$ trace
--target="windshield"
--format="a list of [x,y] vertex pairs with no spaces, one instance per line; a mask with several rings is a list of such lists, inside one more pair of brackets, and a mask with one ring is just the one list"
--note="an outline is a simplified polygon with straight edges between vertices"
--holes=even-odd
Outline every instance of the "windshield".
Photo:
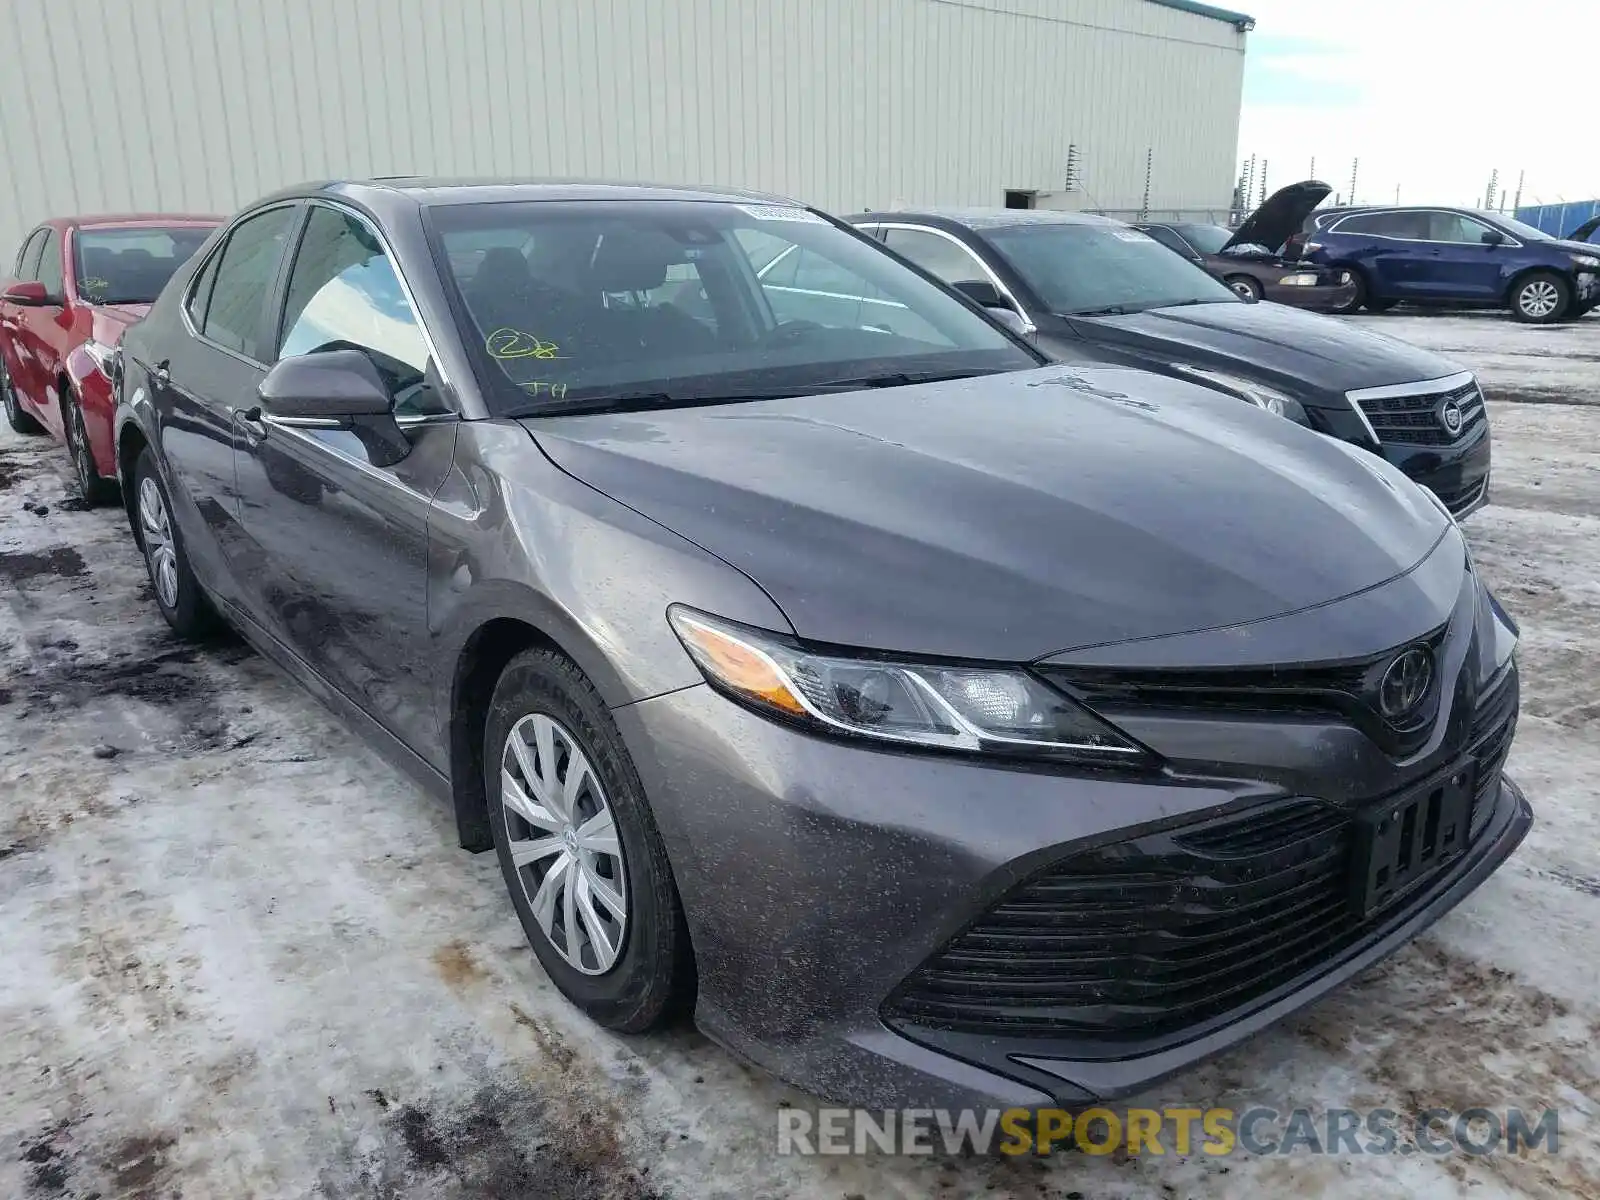
[[427,212],[440,269],[454,283],[461,331],[475,357],[490,402],[503,414],[572,410],[614,405],[708,402],[882,385],[1037,367],[1042,361],[938,284],[926,280],[869,241],[800,208],[757,204],[674,201],[614,201],[602,203],[546,202],[439,205]]
[[1552,240],[1552,235],[1537,228],[1517,220],[1494,214],[1491,219],[1506,230],[1525,241],[1535,241]]
[[1217,225],[1207,224],[1184,224],[1175,227],[1180,234],[1197,250],[1203,254],[1219,254],[1232,236],[1232,231]]
[[83,300],[96,304],[151,304],[177,269],[187,261],[210,236],[213,226],[165,228],[145,227],[122,229],[80,229],[75,235],[75,272],[77,292]]
[[983,230],[982,234],[1025,280],[1052,312],[1062,315],[1136,311],[1181,304],[1240,302],[1231,290],[1203,270],[1141,232],[1118,224],[1037,223]]

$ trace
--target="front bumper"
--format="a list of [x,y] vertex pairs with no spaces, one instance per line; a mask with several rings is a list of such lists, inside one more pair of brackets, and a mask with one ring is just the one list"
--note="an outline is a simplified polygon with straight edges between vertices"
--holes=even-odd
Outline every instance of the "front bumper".
[[[904,1019],[894,1008],[903,986],[968,927],[1042,872],[1081,851],[1253,810],[1274,790],[1260,780],[1076,774],[868,749],[801,734],[748,712],[702,685],[615,710],[666,844],[693,940],[699,973],[698,1024],[715,1039],[779,1077],[830,1100],[874,1107],[1033,1107],[1127,1094],[1213,1054],[1311,1001],[1411,938],[1468,894],[1517,846],[1532,820],[1526,802],[1510,782],[1495,785],[1492,812],[1466,852],[1330,957],[1227,1010],[1142,1044],[1123,1040],[1098,1046],[1044,1036],[1008,1039]],[[1310,745],[1353,734],[1331,728],[1326,738],[1301,728]]]
[[1271,301],[1313,311],[1345,311],[1356,297],[1355,285],[1349,282],[1343,283],[1331,282],[1310,286],[1285,286],[1274,283],[1267,284],[1264,290],[1266,298]]

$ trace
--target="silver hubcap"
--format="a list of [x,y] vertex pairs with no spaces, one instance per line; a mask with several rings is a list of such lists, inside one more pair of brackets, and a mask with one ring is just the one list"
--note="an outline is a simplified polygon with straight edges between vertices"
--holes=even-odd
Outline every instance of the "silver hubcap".
[[71,419],[69,425],[72,456],[82,484],[86,491],[94,481],[94,472],[87,434],[81,409],[75,405],[71,407]]
[[628,897],[626,874],[614,818],[598,776],[572,734],[558,722],[540,713],[520,719],[507,736],[502,762],[501,795],[511,859],[529,905],[548,942],[565,961],[585,975],[602,975],[614,966],[622,950],[627,927]]
[[1554,284],[1542,280],[1530,283],[1521,290],[1519,300],[1520,307],[1526,315],[1538,317],[1548,316],[1557,309],[1559,301],[1559,292]]
[[152,477],[146,477],[141,483],[139,493],[139,510],[142,536],[153,583],[163,604],[174,609],[178,601],[178,578],[176,552],[173,544],[169,518],[159,489]]
[[1233,283],[1232,287],[1237,294],[1246,299],[1253,298],[1254,294],[1254,289],[1247,281],[1239,280]]

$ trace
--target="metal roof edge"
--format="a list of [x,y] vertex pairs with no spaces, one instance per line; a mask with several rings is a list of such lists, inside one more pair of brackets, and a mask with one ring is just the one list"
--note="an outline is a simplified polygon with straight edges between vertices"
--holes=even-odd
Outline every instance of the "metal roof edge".
[[1192,0],[1148,0],[1148,2],[1164,7],[1226,22],[1233,25],[1240,33],[1251,31],[1255,26],[1255,19],[1249,15]]

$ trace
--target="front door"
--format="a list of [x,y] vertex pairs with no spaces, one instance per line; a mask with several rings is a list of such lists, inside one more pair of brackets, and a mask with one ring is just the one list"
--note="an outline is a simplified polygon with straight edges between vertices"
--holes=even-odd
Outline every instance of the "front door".
[[239,599],[235,565],[241,548],[234,457],[234,410],[253,405],[270,343],[269,322],[270,298],[282,269],[285,248],[300,208],[292,204],[267,209],[242,219],[208,258],[190,286],[184,305],[191,336],[178,341],[167,361],[142,364],[170,477],[167,482],[173,508],[198,577],[215,594],[235,604]]
[[444,768],[444,747],[432,714],[426,599],[428,532],[431,501],[452,466],[456,423],[442,402],[423,332],[384,248],[366,219],[342,207],[313,204],[289,274],[275,359],[352,347],[366,352],[391,388],[402,433],[383,420],[339,428],[286,423],[252,411],[238,413],[237,478],[246,550],[241,560],[249,614],[330,685],[435,766]]
[[1485,243],[1483,237],[1491,232],[1489,226],[1471,217],[1449,212],[1429,213],[1430,231],[1427,274],[1418,294],[1445,300],[1494,300],[1501,293],[1500,274],[1502,261],[1509,252],[1500,245]]

